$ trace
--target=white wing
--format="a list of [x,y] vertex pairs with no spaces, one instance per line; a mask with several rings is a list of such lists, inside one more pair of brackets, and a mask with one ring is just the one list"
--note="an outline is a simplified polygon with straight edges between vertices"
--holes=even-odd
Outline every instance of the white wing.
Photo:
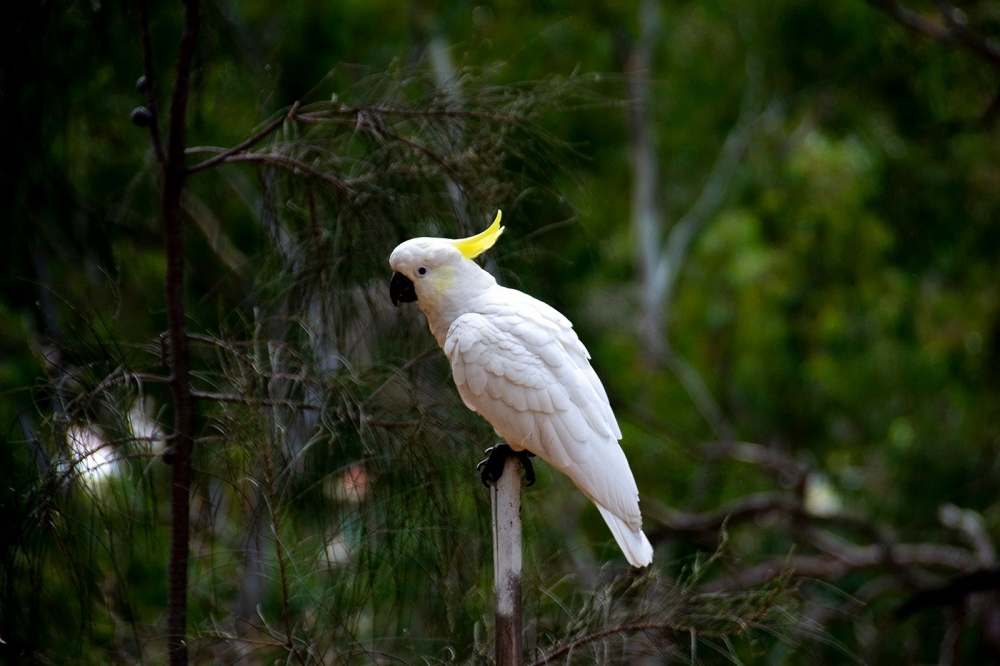
[[589,363],[589,355],[566,318],[551,307],[518,291],[497,287],[476,302],[476,312],[464,314],[451,323],[443,349],[450,360],[456,385],[465,404],[488,420],[514,450],[528,449],[566,474],[599,509],[631,563],[643,567],[651,560],[652,548],[641,531],[641,517],[638,506],[638,490],[624,453],[618,443],[621,433],[602,384]]

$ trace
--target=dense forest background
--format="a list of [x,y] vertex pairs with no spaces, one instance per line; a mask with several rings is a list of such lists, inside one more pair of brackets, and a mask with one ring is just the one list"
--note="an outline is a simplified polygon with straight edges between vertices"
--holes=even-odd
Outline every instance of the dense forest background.
[[5,238],[0,251],[0,655],[10,663],[488,663],[492,658],[490,509],[474,467],[493,437],[487,424],[464,408],[420,312],[388,303],[388,254],[398,242],[416,235],[466,236],[484,229],[500,208],[507,231],[487,260],[500,281],[554,304],[574,321],[612,398],[640,490],[655,563],[642,572],[628,568],[593,506],[543,463],[525,498],[525,663],[970,664],[1000,660],[1000,40],[1000,2],[845,1],[429,3],[227,0],[66,2],[12,4],[3,23],[0,128],[7,163],[0,202]]

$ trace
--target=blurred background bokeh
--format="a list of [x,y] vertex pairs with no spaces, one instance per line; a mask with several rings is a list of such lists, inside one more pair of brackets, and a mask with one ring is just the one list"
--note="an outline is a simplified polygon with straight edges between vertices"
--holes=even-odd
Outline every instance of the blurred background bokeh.
[[[1000,25],[1000,3],[838,0],[423,3],[205,0],[191,75],[186,140],[190,172],[181,195],[187,319],[196,406],[187,644],[194,663],[488,663],[492,658],[490,500],[474,469],[493,432],[463,406],[419,310],[388,303],[388,254],[399,241],[418,235],[464,236],[480,231],[500,208],[507,231],[485,264],[500,280],[555,305],[574,321],[618,414],[656,555],[649,571],[630,571],[595,509],[565,479],[539,463],[539,483],[524,491],[526,663],[975,664],[1000,659]],[[135,84],[146,73],[164,133],[183,18],[180,2],[148,2],[151,70],[144,73],[140,15],[134,3],[53,1],[7,7],[0,74],[0,134],[7,157],[0,207],[0,653],[10,663],[165,663],[172,427],[160,162],[133,110],[148,103]]]

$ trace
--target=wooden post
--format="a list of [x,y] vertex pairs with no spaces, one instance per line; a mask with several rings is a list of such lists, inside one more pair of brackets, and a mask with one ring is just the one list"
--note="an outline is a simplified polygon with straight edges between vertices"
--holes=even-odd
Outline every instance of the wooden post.
[[495,658],[497,666],[520,666],[522,662],[522,604],[521,581],[522,559],[520,476],[521,463],[518,457],[511,455],[506,459],[501,477],[491,488],[494,559],[495,627]]

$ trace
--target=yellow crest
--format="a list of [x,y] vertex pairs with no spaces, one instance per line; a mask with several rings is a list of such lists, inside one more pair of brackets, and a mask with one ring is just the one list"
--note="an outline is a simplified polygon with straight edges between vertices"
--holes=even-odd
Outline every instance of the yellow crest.
[[500,225],[502,211],[499,210],[492,224],[484,231],[474,236],[463,239],[450,241],[459,250],[464,257],[471,259],[476,257],[492,247],[503,232],[505,228]]

